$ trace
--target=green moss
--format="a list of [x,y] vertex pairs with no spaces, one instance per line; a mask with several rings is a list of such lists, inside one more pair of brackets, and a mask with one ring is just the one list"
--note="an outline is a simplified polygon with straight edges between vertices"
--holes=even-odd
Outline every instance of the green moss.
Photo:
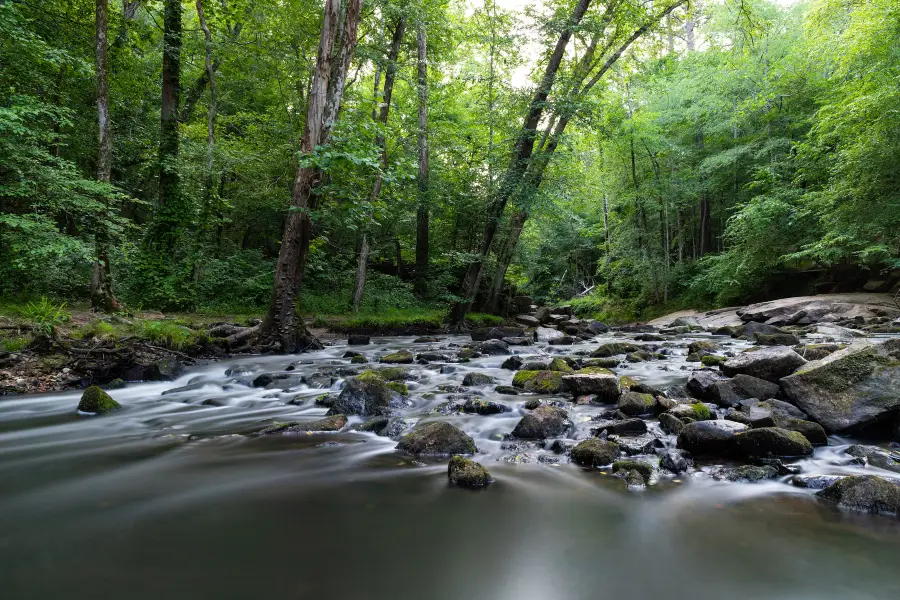
[[520,370],[515,373],[512,383],[512,385],[516,387],[523,388],[535,379],[539,371],[527,370]]
[[558,357],[553,359],[552,358],[547,370],[560,372],[569,374],[575,372],[564,359]]
[[409,370],[401,367],[385,367],[377,370],[379,376],[386,381],[406,381],[409,377]]
[[714,367],[718,366],[722,364],[727,360],[725,357],[716,355],[703,355],[700,360],[701,364],[708,367]]
[[368,363],[368,361],[364,356],[360,355],[361,356],[355,356],[351,358],[350,362],[353,364],[364,364]]
[[83,339],[87,339],[94,338],[106,340],[116,339],[122,335],[111,323],[102,320],[98,320],[90,323],[78,330],[77,335]]
[[552,371],[532,371],[517,371],[513,379],[513,386],[523,389],[530,392],[552,394],[558,394],[562,389],[562,381],[563,373]]
[[613,472],[616,473],[620,472],[637,471],[642,477],[645,483],[649,482],[653,474],[654,470],[653,466],[645,462],[637,460],[620,460],[613,463]]
[[619,364],[619,360],[614,358],[595,358],[583,361],[583,368],[599,367],[604,368],[615,368]]
[[629,390],[633,387],[638,385],[636,381],[632,378],[628,376],[620,376],[619,379],[620,388]]
[[408,396],[409,394],[408,388],[406,384],[399,382],[390,381],[386,383],[387,387],[404,396]]
[[409,364],[413,362],[414,359],[413,354],[406,350],[400,350],[400,351],[386,355],[380,358],[380,362],[387,364]]
[[31,343],[32,339],[30,336],[12,336],[14,337],[3,338],[0,342],[0,348],[6,352],[18,352],[26,348]]
[[131,326],[131,335],[169,349],[180,350],[197,343],[201,338],[201,334],[173,321],[137,320]]
[[121,405],[113,399],[104,391],[99,386],[90,386],[84,392],[78,405],[77,409],[82,412],[100,414],[116,409],[121,408]]
[[705,404],[697,402],[691,405],[697,420],[701,421],[710,419],[712,415],[710,410]]
[[606,368],[595,366],[589,366],[581,369],[575,372],[575,374],[582,375],[615,375],[612,371]]
[[384,384],[385,380],[381,374],[373,370],[370,369],[363,372],[356,376],[357,380],[367,383],[380,383]]

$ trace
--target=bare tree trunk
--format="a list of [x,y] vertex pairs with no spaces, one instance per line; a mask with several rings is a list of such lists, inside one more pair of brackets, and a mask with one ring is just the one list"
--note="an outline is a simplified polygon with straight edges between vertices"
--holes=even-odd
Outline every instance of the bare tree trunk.
[[[109,75],[107,46],[108,28],[108,0],[96,0],[95,69],[98,117],[99,145],[97,179],[108,184],[111,180],[112,156],[112,145],[109,106]],[[99,217],[95,237],[96,259],[94,263],[91,292],[92,309],[98,311],[114,312],[120,310],[121,306],[113,293],[109,265],[109,238],[107,225],[108,213],[108,200],[104,198],[102,211]]]
[[429,156],[427,122],[428,93],[427,82],[427,55],[426,32],[424,21],[419,21],[417,29],[417,46],[418,50],[417,65],[418,103],[418,191],[419,195],[417,213],[416,242],[416,277],[415,286],[417,295],[421,298],[425,296],[427,292],[429,261],[429,215],[428,194],[429,172]]
[[463,329],[465,317],[473,303],[481,280],[484,262],[490,250],[498,227],[499,221],[511,196],[515,193],[528,167],[534,148],[538,126],[545,111],[547,99],[552,88],[574,29],[582,20],[592,0],[578,0],[566,26],[560,34],[539,85],[532,99],[514,148],[512,159],[501,181],[496,197],[489,208],[481,245],[478,257],[469,266],[463,280],[460,293],[462,300],[454,304],[450,312],[449,318],[452,329]]
[[[313,166],[302,166],[298,168],[293,188],[290,209],[285,220],[285,227],[275,273],[275,281],[269,309],[261,328],[262,338],[279,342],[283,351],[292,352],[319,345],[315,339],[310,337],[302,320],[297,317],[294,301],[300,289],[300,281],[311,241],[311,225],[309,210],[314,207],[312,191],[322,174]],[[339,106],[341,98],[329,98],[329,90],[335,95],[343,89],[343,84],[329,86],[334,45],[341,0],[326,0],[317,59],[308,101],[305,126],[300,148],[301,153],[307,156],[313,153],[317,145],[328,142],[331,128],[325,121],[326,107],[330,101]],[[356,45],[361,0],[348,0],[343,36],[340,42],[340,57],[345,52],[351,54]],[[346,70],[336,75],[345,79]]]
[[497,265],[484,307],[487,312],[495,313],[499,312],[501,294],[506,274],[514,256],[516,247],[527,217],[527,211],[521,210],[514,213],[509,222],[509,230],[506,241],[500,253],[497,257]]
[[[379,113],[378,120],[383,129],[387,124],[396,73],[396,65],[406,24],[405,17],[401,17],[397,23],[392,38],[385,75],[384,91]],[[352,310],[358,313],[365,286],[367,274],[367,263],[369,255],[370,245],[368,238],[368,223],[366,228],[363,232],[357,264],[357,271],[352,301]],[[379,199],[383,183],[383,173],[387,166],[387,159],[386,142],[384,133],[381,129],[376,136],[376,143],[381,151],[381,171],[377,173],[370,199],[371,207],[369,219],[371,225],[373,206]]]

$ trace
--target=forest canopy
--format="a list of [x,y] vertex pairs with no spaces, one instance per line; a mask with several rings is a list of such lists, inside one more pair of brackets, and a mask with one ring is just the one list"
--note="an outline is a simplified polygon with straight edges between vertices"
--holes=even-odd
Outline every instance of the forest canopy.
[[469,311],[502,313],[512,294],[527,294],[543,302],[573,302],[581,311],[636,316],[680,305],[712,306],[840,287],[839,272],[863,282],[900,267],[900,8],[896,0],[812,0],[808,2],[636,0],[364,0],[280,1],[268,0],[6,0],[0,2],[0,290],[4,297],[45,297],[92,302],[98,310],[143,309],[267,313],[283,330],[294,315],[440,308],[458,325]]

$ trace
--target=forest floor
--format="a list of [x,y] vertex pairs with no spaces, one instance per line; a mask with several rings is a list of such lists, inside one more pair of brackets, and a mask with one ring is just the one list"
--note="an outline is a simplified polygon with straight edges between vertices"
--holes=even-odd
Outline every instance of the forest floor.
[[[41,392],[84,387],[94,383],[107,384],[118,379],[135,380],[167,379],[176,376],[183,368],[196,362],[230,355],[228,347],[215,331],[218,325],[252,326],[259,322],[263,313],[178,312],[134,311],[117,315],[100,315],[91,311],[87,304],[65,305],[43,300],[0,302],[0,394]],[[304,315],[304,319],[313,336],[326,343],[353,334],[376,335],[423,335],[445,332],[446,310],[440,307],[426,307],[418,309],[392,309],[373,314]],[[504,319],[490,315],[472,314],[468,320],[472,327],[502,324]]]

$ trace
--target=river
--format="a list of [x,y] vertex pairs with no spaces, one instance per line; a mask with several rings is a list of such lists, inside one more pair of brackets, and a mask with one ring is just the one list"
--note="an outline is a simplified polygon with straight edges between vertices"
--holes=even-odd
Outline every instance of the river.
[[[115,598],[490,599],[746,599],[900,598],[900,520],[844,512],[783,481],[748,484],[714,482],[707,466],[693,474],[666,478],[642,492],[629,491],[623,482],[599,470],[585,471],[541,449],[512,460],[500,437],[514,428],[527,396],[508,396],[480,388],[479,396],[508,404],[513,411],[493,416],[433,414],[433,409],[453,396],[440,393],[439,386],[459,383],[468,371],[487,373],[507,385],[513,373],[499,368],[505,356],[483,357],[440,374],[438,365],[411,365],[422,381],[409,383],[414,406],[404,412],[412,419],[448,419],[474,438],[481,452],[475,458],[491,470],[496,482],[481,492],[448,486],[445,460],[416,460],[394,452],[395,440],[352,432],[260,437],[245,435],[271,422],[317,418],[327,411],[313,402],[324,390],[296,384],[296,377],[350,366],[342,344],[312,354],[234,359],[194,368],[176,382],[134,384],[111,393],[125,408],[97,417],[76,414],[79,393],[0,398],[0,598],[82,599]],[[685,382],[684,339],[675,345],[669,358],[616,369],[653,386]],[[800,464],[806,474],[874,472],[878,469],[844,465],[839,451],[852,441],[835,437]],[[353,347],[373,359],[392,349],[430,347],[405,338],[378,338],[373,346]],[[259,373],[280,371],[294,364],[283,390],[252,388],[247,384]],[[574,353],[614,338],[606,337],[572,347],[513,348],[524,355]],[[602,411],[602,407],[572,406],[572,420],[581,422]],[[437,349],[469,340],[450,337],[430,346]],[[721,339],[737,351],[744,342]],[[162,394],[190,383],[187,390]]]

